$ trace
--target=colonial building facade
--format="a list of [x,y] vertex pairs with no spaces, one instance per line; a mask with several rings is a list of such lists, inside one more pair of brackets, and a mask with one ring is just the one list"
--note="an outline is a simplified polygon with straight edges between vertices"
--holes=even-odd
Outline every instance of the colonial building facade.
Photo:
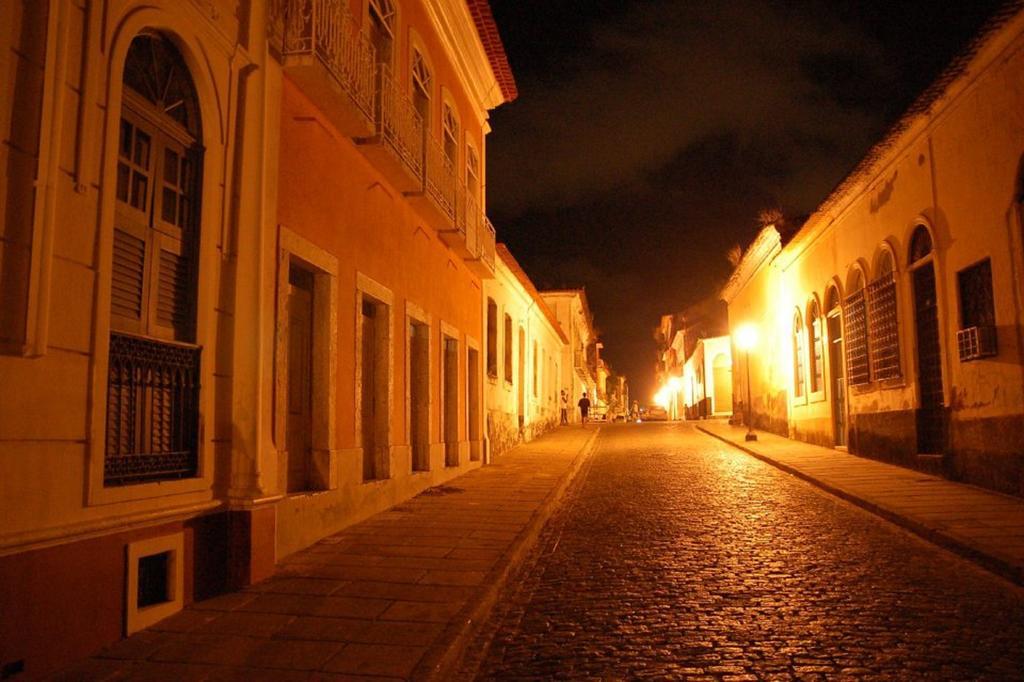
[[497,244],[496,276],[484,284],[486,325],[485,374],[486,378],[485,397],[488,441],[491,456],[499,455],[518,442],[528,441],[559,424],[560,392],[567,387],[561,383],[564,350],[568,345],[568,340],[554,315],[524,271],[504,244]]
[[561,351],[560,370],[560,383],[568,393],[568,414],[570,423],[578,423],[581,418],[576,404],[585,392],[594,407],[600,408],[597,388],[598,344],[592,316],[584,289],[541,291],[541,297],[553,312],[568,341]]
[[2,169],[0,176],[0,599],[0,659],[36,676],[161,619],[193,600],[266,577],[279,559],[353,522],[481,464],[485,447],[483,285],[495,272],[495,235],[483,209],[487,111],[517,95],[487,3],[482,0],[207,0],[28,0],[0,3]]
[[[1024,262],[1021,209],[1024,134],[1024,14],[1016,10],[999,15],[798,230],[770,225],[759,234],[723,291],[733,336],[740,325],[752,325],[758,340],[749,355],[753,417],[758,427],[1024,496]],[[746,404],[745,353],[738,352],[734,394],[738,404]]]

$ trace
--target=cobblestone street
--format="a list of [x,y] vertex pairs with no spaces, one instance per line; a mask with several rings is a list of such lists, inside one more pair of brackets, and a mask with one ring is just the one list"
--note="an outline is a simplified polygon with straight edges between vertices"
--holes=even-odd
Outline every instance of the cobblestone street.
[[681,423],[605,426],[594,452],[541,537],[519,580],[513,582],[470,649],[481,653],[462,672],[480,679],[541,678],[822,679],[835,676],[868,679],[1024,679],[1024,592],[962,560]]

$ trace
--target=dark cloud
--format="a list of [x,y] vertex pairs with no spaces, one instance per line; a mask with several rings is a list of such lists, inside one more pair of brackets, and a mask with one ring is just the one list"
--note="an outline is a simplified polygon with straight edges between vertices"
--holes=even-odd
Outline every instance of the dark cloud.
[[490,152],[503,160],[492,166],[489,184],[500,189],[491,195],[491,205],[503,215],[513,216],[522,209],[573,204],[607,191],[636,191],[646,179],[688,147],[710,136],[738,132],[752,138],[773,140],[793,165],[820,164],[819,145],[802,146],[802,140],[830,139],[847,148],[829,158],[847,158],[867,141],[848,132],[871,129],[875,114],[840,101],[830,93],[827,81],[807,67],[823,55],[853,71],[870,72],[881,57],[870,41],[852,35],[826,17],[739,0],[724,3],[638,2],[611,23],[600,22],[592,28],[586,49],[566,55],[563,65],[573,78],[524,87],[523,97],[495,116],[497,132],[503,119],[515,117],[516,135],[492,135]]
[[488,151],[488,203],[500,233],[540,287],[586,286],[612,365],[629,376],[643,401],[649,394],[654,357],[650,332],[661,312],[672,312],[715,292],[729,272],[724,251],[754,234],[758,210],[778,204],[792,216],[812,211],[992,9],[997,0],[947,4],[921,0],[825,0],[692,2],[661,0],[562,2],[555,0],[506,0],[492,3],[520,87],[520,99],[494,111]]

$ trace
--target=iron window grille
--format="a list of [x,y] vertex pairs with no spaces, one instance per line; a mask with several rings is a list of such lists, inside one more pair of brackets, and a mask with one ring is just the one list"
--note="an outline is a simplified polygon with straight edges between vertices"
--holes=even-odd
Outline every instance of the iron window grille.
[[867,309],[864,290],[860,289],[852,293],[845,300],[843,305],[847,370],[847,380],[849,385],[861,385],[870,382],[869,354]]
[[198,419],[200,348],[192,345],[162,342],[124,334],[111,333],[108,377],[106,446],[104,466],[104,483],[109,486],[126,485],[151,481],[194,477],[197,473]]
[[867,285],[867,295],[868,303],[867,310],[871,373],[877,380],[897,378],[901,376],[899,349],[896,284],[894,276],[889,272]]

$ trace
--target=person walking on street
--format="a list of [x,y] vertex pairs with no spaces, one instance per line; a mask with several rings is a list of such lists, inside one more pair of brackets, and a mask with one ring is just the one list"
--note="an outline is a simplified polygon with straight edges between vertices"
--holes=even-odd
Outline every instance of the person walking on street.
[[560,425],[568,425],[568,397],[566,392],[563,388],[560,393],[561,406],[560,409]]
[[585,391],[578,402],[578,404],[580,411],[582,424],[586,425],[588,421],[589,410],[591,403]]

